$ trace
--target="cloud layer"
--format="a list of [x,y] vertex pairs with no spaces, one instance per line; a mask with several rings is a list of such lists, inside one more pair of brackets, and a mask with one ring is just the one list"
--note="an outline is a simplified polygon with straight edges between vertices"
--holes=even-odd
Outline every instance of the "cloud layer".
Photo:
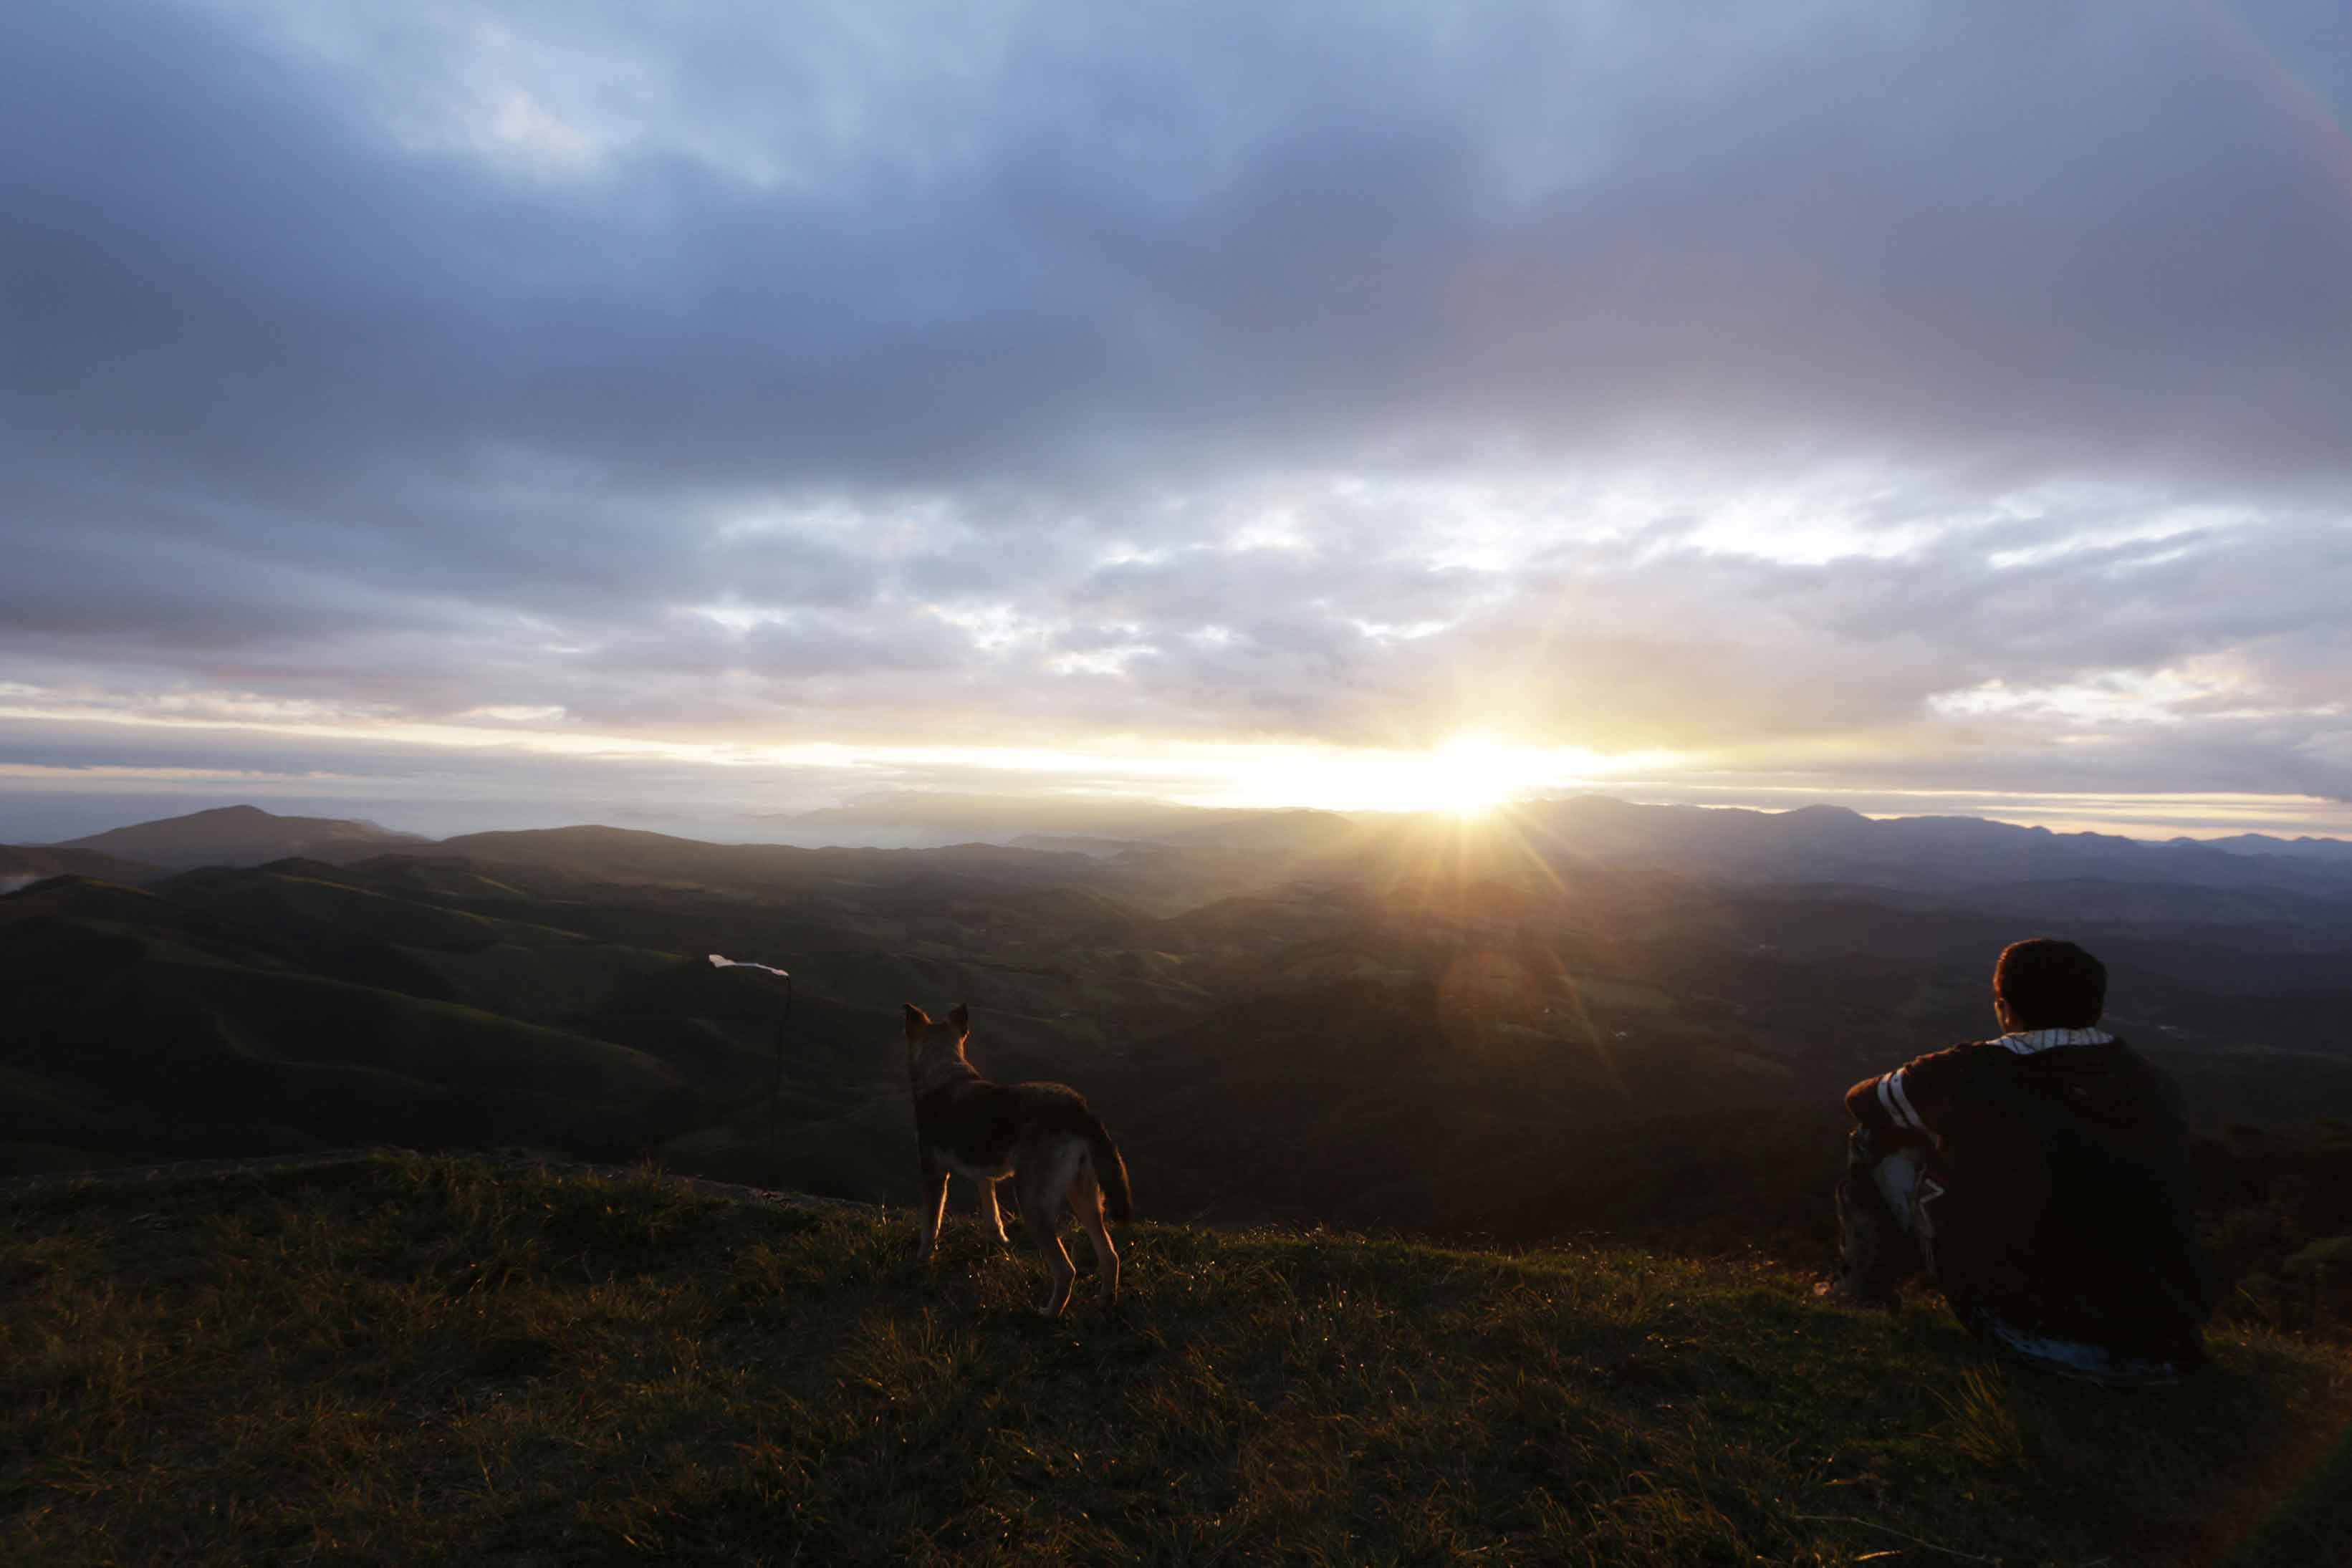
[[1112,754],[1235,741],[1412,748],[1470,731],[1611,756],[1672,754],[1675,778],[1751,786],[2352,797],[2351,604],[2352,21],[2334,6],[2120,5],[887,7],[867,3],[748,18],[738,7],[254,5],[44,8],[0,55],[0,300],[8,352],[0,357],[0,760],[99,761],[131,732],[153,767],[192,766],[260,724],[289,754],[365,732],[437,758],[453,731],[513,737],[523,758],[659,745],[1025,746]]

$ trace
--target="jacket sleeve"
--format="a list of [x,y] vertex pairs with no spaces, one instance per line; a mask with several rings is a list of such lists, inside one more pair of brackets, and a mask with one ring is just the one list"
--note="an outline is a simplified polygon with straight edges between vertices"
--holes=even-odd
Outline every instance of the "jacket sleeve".
[[1858,1083],[1847,1092],[1845,1105],[1859,1123],[1874,1130],[1938,1138],[1948,1125],[1945,1118],[1960,1098],[1971,1075],[1970,1055],[1980,1047],[1962,1045],[1914,1059],[1903,1067]]

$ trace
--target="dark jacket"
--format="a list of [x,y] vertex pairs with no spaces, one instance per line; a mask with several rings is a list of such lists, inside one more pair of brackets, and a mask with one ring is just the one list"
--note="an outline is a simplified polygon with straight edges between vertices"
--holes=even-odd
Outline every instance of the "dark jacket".
[[1965,1321],[1984,1307],[2019,1329],[2155,1357],[2194,1354],[2213,1301],[2210,1275],[2192,1227],[2193,1191],[2181,1098],[2173,1082],[2123,1042],[2096,1030],[2036,1030],[1955,1046],[1853,1087],[1845,1103],[1858,1120],[1875,1130],[1926,1137],[1935,1145],[1930,1171],[1948,1200],[1929,1208],[1936,1278]]

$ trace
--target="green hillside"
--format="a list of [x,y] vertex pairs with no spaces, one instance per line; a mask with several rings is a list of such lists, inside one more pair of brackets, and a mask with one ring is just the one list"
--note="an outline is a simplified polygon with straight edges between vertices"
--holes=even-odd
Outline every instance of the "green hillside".
[[163,891],[175,902],[229,919],[283,933],[329,927],[352,936],[413,947],[469,953],[501,942],[532,947],[580,943],[583,938],[577,933],[453,909],[353,884],[354,873],[321,863],[291,859],[254,870],[215,868],[186,873],[166,883]]
[[908,1261],[908,1215],[719,1201],[660,1182],[404,1155],[305,1170],[17,1193],[0,1233],[0,1558],[16,1564],[329,1563],[1308,1563],[2318,1564],[2352,1555],[2352,1363],[2341,1350],[2234,1328],[2216,1337],[2217,1370],[2182,1387],[2118,1394],[2005,1371],[1924,1301],[1890,1318],[1819,1306],[1781,1270],[1589,1249],[1502,1255],[1343,1237],[1135,1226],[1123,1231],[1129,1295],[1114,1315],[1085,1303],[1050,1325],[1030,1314],[1036,1269],[985,1253],[962,1218],[929,1270]]
[[[306,971],[205,913],[131,890],[66,882],[0,903],[0,980],[9,999],[9,1029],[0,1039],[0,1160],[26,1168],[87,1163],[58,1150],[195,1154],[267,1152],[354,1142],[394,1142],[432,1146],[516,1143],[627,1147],[692,1124],[699,1113],[676,1070],[644,1051],[461,1005]],[[387,965],[403,955],[387,947],[377,956]]]

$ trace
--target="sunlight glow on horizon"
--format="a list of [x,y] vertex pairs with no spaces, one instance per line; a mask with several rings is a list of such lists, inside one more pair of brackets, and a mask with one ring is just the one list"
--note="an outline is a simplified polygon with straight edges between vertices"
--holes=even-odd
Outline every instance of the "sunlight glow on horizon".
[[1463,818],[1477,817],[1514,799],[1534,793],[1552,781],[1579,782],[1604,763],[1602,758],[1578,749],[1512,747],[1478,735],[1457,736],[1427,751],[1384,753],[1340,766],[1344,777],[1330,779],[1326,789],[1362,794],[1368,803],[1361,810],[1445,812]]
[[[507,722],[485,725],[289,713],[277,706],[231,703],[207,712],[0,705],[0,716],[174,730],[226,730],[314,739],[388,742],[422,748],[498,749],[551,758],[700,764],[719,773],[761,768],[824,769],[869,775],[873,787],[890,787],[901,770],[954,768],[1000,776],[1005,792],[1056,792],[1061,779],[1103,780],[1087,793],[1147,796],[1182,805],[1218,808],[1478,813],[1511,800],[1635,775],[1673,771],[1691,759],[1660,748],[1611,755],[1579,747],[1514,745],[1472,732],[1425,748],[1267,741],[1130,741],[1104,746],[908,746],[821,740],[763,744],[606,735],[536,725],[521,716],[561,709],[476,710]],[[28,778],[53,770],[19,765]]]
[[[506,800],[541,767],[609,765],[657,777],[679,823],[811,810],[893,789],[1159,802],[1211,809],[1297,809],[1382,813],[1444,812],[1465,822],[1514,802],[1592,792],[1639,801],[1771,810],[1847,800],[1869,816],[1957,813],[2063,831],[2097,831],[2137,837],[2210,836],[2250,831],[2351,836],[2339,802],[2307,795],[2004,789],[1789,779],[1725,767],[1729,758],[1662,749],[1609,754],[1579,747],[1517,744],[1470,730],[1431,747],[1360,747],[1297,741],[1147,741],[1129,737],[1027,746],[897,745],[821,739],[768,744],[611,735],[522,717],[537,708],[479,710],[452,721],[406,721],[216,695],[159,706],[109,706],[12,683],[0,687],[0,716],[155,732],[228,734],[393,745],[420,757],[488,754],[513,761],[516,781],[483,786],[483,798]],[[320,789],[383,817],[416,794],[412,781],[325,758],[294,770],[161,763],[0,763],[0,793],[106,785],[155,795],[210,784],[261,800]],[[679,768],[708,772],[710,786],[680,794]],[[627,802],[637,788],[616,777],[597,792]],[[548,790],[551,806],[580,791],[558,786]]]

